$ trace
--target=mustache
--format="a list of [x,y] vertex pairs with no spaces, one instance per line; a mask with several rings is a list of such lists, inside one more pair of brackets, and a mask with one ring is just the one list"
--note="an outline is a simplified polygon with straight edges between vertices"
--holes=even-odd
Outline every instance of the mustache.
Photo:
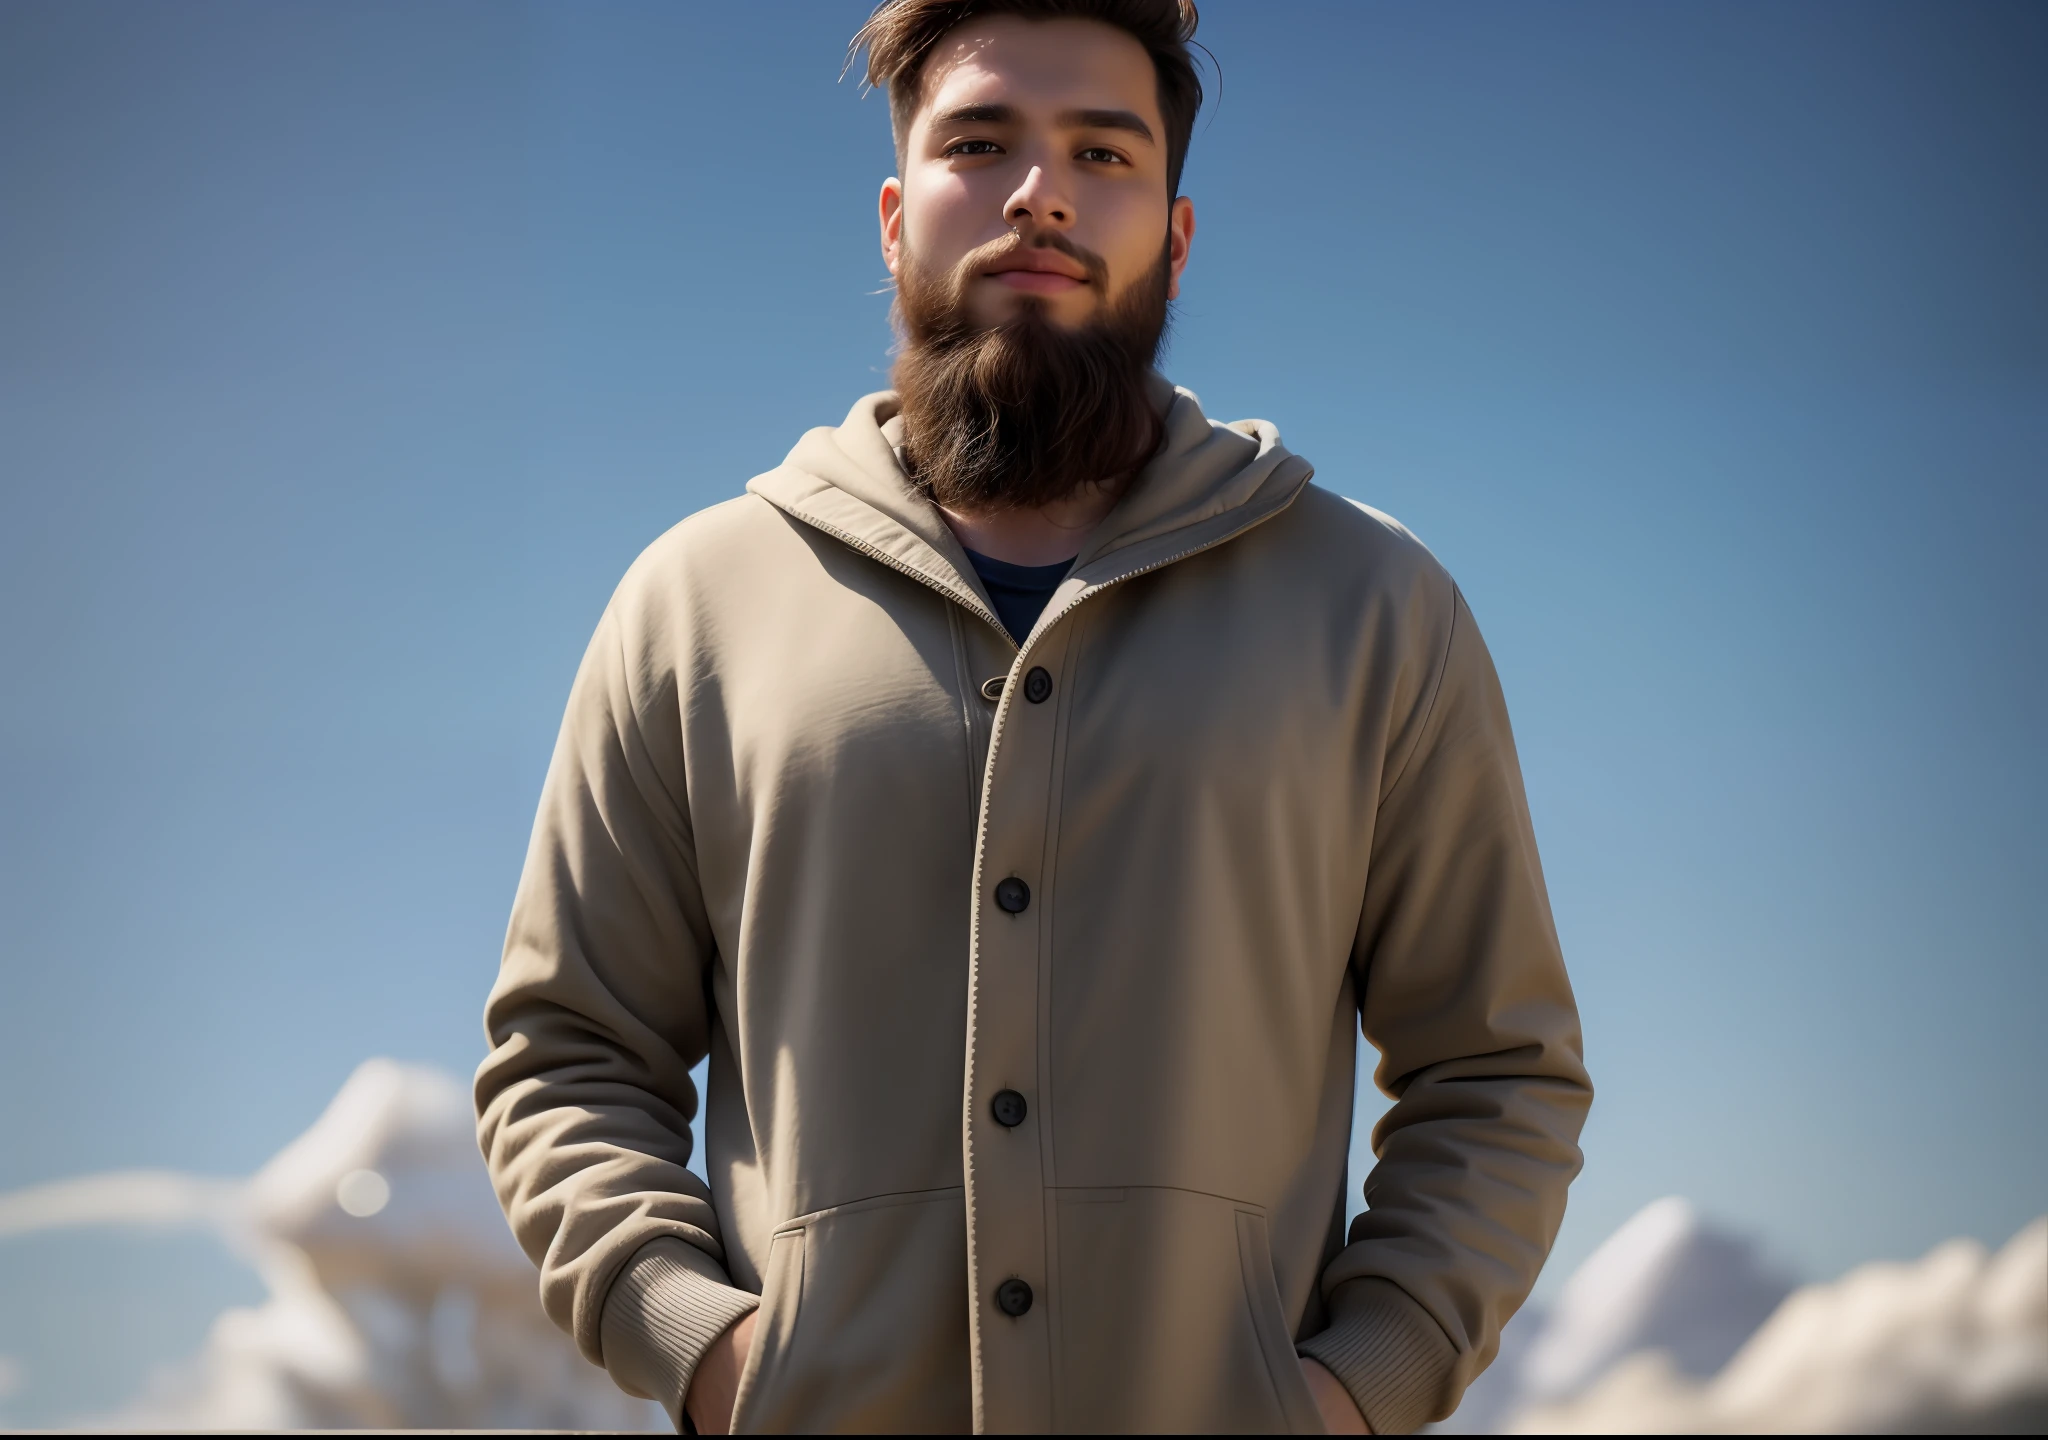
[[[996,264],[1029,249],[1052,249],[1081,265],[1098,296],[1108,295],[1108,266],[1104,257],[1051,230],[1038,230],[1029,235],[1014,230],[967,253],[943,276],[930,274],[918,256],[905,250],[905,271],[897,284],[893,318],[904,338],[912,341],[959,342],[979,333],[967,318],[966,296],[969,285]],[[1026,302],[1025,313],[1035,312],[1036,303]]]
[[1014,231],[972,251],[959,263],[958,270],[962,283],[969,277],[983,273],[999,262],[1027,250],[1046,249],[1055,251],[1079,263],[1087,273],[1087,281],[1101,292],[1107,279],[1108,267],[1102,256],[1081,246],[1056,231],[1040,230],[1027,239],[1020,231]]

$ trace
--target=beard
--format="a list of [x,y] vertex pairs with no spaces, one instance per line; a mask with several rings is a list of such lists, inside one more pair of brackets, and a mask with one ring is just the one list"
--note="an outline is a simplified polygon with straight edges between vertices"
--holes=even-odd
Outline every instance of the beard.
[[[977,326],[968,316],[967,287],[989,264],[1023,244],[1014,234],[970,253],[948,274],[929,274],[908,254],[900,275],[894,316],[903,342],[891,376],[901,404],[907,466],[914,485],[938,506],[969,514],[1045,506],[1090,487],[1123,483],[1155,453],[1165,429],[1148,396],[1148,380],[1167,328],[1170,271],[1166,246],[1155,264],[1089,324],[1068,330],[1052,322],[1040,297],[1020,296],[1016,315],[992,327]],[[1089,281],[1103,294],[1107,268],[1101,258],[1054,234],[1042,234],[1034,243],[1058,249],[1087,267]]]

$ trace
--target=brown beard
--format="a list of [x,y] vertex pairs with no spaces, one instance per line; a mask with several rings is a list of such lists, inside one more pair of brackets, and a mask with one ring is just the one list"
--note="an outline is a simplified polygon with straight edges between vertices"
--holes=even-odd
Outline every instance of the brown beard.
[[[1039,297],[1023,296],[1016,317],[991,328],[976,327],[967,316],[966,290],[973,277],[1021,243],[1013,236],[972,252],[948,275],[929,275],[906,254],[894,313],[903,344],[892,374],[904,424],[906,460],[914,483],[934,503],[966,514],[1039,507],[1068,497],[1085,486],[1123,483],[1153,454],[1163,437],[1163,423],[1150,402],[1147,382],[1168,323],[1168,253],[1088,325],[1069,331],[1050,321]],[[1036,240],[1085,264],[1091,284],[1101,287],[1107,275],[1103,260],[1053,233]]]

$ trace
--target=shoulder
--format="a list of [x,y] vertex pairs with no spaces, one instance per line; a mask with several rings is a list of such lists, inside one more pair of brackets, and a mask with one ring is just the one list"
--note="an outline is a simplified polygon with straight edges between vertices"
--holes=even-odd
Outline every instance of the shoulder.
[[773,505],[749,492],[688,515],[645,547],[627,569],[615,592],[613,606],[673,605],[738,578],[758,574],[763,563],[772,565],[791,546],[790,526]]
[[1312,483],[1306,485],[1284,518],[1279,535],[1291,563],[1304,565],[1320,584],[1349,592],[1361,587],[1380,598],[1399,601],[1447,616],[1456,601],[1456,587],[1450,574],[1429,548],[1399,520],[1369,505]]
[[767,502],[752,494],[743,494],[688,515],[646,546],[628,567],[609,600],[603,624],[616,630],[621,646],[629,655],[668,651],[702,629],[706,619],[721,606],[744,601],[746,594],[786,567],[795,544],[786,519]]
[[619,586],[623,593],[655,588],[709,566],[729,565],[764,546],[772,546],[787,537],[787,527],[771,504],[748,492],[690,514],[650,543],[630,565]]
[[1293,508],[1315,531],[1328,535],[1335,546],[1352,555],[1419,569],[1443,569],[1426,545],[1398,519],[1361,501],[1345,497],[1313,481],[1304,487]]

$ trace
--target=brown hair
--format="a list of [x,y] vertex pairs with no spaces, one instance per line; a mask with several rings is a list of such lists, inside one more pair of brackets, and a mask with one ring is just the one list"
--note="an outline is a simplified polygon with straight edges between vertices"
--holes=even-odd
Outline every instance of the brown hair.
[[900,167],[906,138],[920,98],[922,71],[933,47],[948,31],[979,15],[1010,14],[1037,20],[1065,18],[1095,20],[1126,32],[1145,46],[1157,74],[1157,96],[1166,133],[1169,198],[1176,197],[1195,118],[1203,100],[1203,88],[1189,49],[1199,21],[1195,0],[882,0],[849,45],[849,63],[864,48],[867,52],[866,83],[887,88]]

